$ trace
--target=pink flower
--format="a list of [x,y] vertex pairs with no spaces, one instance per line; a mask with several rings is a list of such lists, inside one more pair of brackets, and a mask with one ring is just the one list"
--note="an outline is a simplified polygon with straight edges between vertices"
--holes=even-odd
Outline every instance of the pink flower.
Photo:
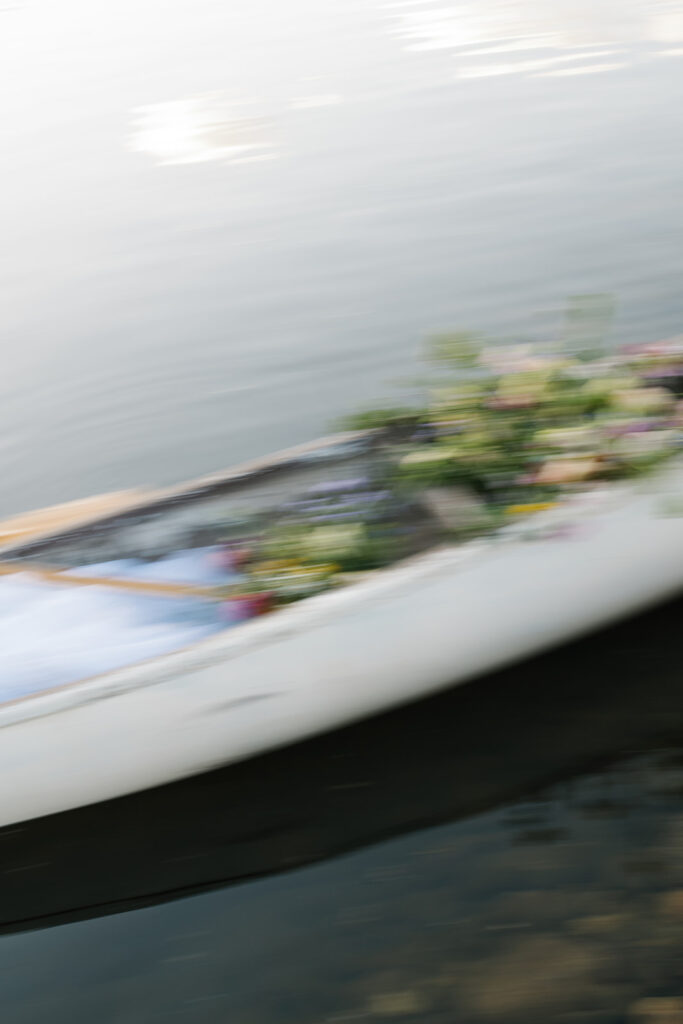
[[509,345],[502,345],[488,348],[483,350],[479,359],[480,363],[495,373],[503,376],[520,373],[541,371],[553,366],[556,361],[551,358],[542,356],[535,356],[530,345],[513,346]]
[[229,599],[221,605],[221,615],[227,622],[234,623],[246,621],[259,616],[271,610],[273,603],[273,595],[269,592],[261,592],[263,593],[245,594]]
[[543,464],[537,474],[535,480],[536,484],[557,485],[582,481],[596,475],[603,465],[599,459],[592,457],[582,457],[552,460]]
[[518,395],[516,396],[497,396],[492,398],[486,403],[489,408],[500,410],[527,408],[532,407],[537,404],[537,399],[531,396]]
[[250,559],[253,550],[246,546],[229,545],[224,547],[212,556],[212,561],[214,565],[227,571],[236,571],[243,567]]

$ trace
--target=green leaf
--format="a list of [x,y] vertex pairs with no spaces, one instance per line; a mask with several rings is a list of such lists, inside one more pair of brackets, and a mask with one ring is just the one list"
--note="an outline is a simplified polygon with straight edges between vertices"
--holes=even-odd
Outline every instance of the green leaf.
[[370,430],[393,426],[407,426],[416,425],[425,417],[421,410],[409,407],[396,407],[394,408],[381,408],[364,410],[348,416],[342,419],[340,424],[344,429],[353,430]]
[[599,293],[569,296],[565,322],[565,343],[569,350],[575,352],[583,358],[597,358],[605,352],[607,338],[611,330],[616,309],[614,297],[607,293]]
[[435,362],[465,368],[475,367],[483,344],[483,339],[476,333],[464,331],[457,332],[441,333],[434,336],[427,343],[427,358]]

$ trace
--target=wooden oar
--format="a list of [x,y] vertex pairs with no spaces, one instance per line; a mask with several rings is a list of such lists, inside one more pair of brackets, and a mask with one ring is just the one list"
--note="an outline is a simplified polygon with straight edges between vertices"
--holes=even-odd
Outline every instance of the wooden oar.
[[29,573],[41,580],[62,585],[81,586],[102,586],[126,591],[166,597],[191,597],[218,600],[223,598],[223,587],[205,587],[186,584],[94,576],[69,575],[67,570],[35,563],[0,561],[0,575],[9,575],[23,573]]

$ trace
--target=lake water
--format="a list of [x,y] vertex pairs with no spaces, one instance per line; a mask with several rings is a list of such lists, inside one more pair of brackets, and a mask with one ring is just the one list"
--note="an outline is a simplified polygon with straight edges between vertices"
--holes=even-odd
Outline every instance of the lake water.
[[434,329],[471,327],[502,336],[554,333],[566,295],[611,292],[618,302],[617,337],[636,340],[679,332],[683,318],[683,174],[676,115],[683,97],[683,5],[677,0],[292,0],[229,5],[216,0],[9,0],[0,11],[0,82],[3,256],[0,279],[3,367],[0,376],[0,514],[128,485],[172,482],[318,435],[337,416],[390,392],[394,380],[415,374],[418,345]]
[[407,837],[300,872],[158,907],[1,940],[3,1018],[15,1024],[46,1020],[70,1022],[233,1021],[266,1024],[317,1024],[321,1022],[423,1020],[433,1024],[494,1020],[515,1023],[580,1020],[619,1024],[642,999],[680,998],[683,991],[683,765],[679,754],[635,757],[609,770],[535,795],[535,800]]
[[[467,326],[505,337],[554,335],[568,294],[610,292],[619,303],[615,336],[633,341],[678,333],[683,323],[683,155],[677,121],[683,98],[683,5],[675,0],[344,0],[263,0],[230,5],[214,0],[10,0],[0,11],[1,223],[0,311],[4,342],[0,392],[0,513],[137,484],[172,482],[315,436],[335,417],[392,391],[392,381],[415,374],[417,346],[432,330]],[[303,811],[316,769],[302,775],[299,809],[267,833],[269,788],[256,767],[251,784],[263,802],[264,878],[154,906],[0,938],[3,1021],[120,1024],[172,1020],[258,1024],[423,1020],[431,1023],[683,1021],[683,726],[675,632],[681,608],[654,637],[652,620],[638,642],[637,674],[622,688],[635,641],[627,631],[601,649],[542,670],[553,685],[564,671],[562,712],[542,702],[547,685],[525,693],[516,712],[499,691],[406,713],[315,748],[315,765],[350,765]],[[1,871],[6,893],[52,862],[37,854]],[[213,805],[205,845],[212,857],[221,845],[211,829],[239,814],[231,798]],[[267,780],[290,779],[291,762],[284,760]],[[469,736],[477,742],[467,763],[458,752]],[[526,740],[495,760],[517,730]],[[501,784],[513,766],[520,777],[513,788]],[[382,767],[388,790],[372,789]],[[366,753],[381,751],[371,774]]]

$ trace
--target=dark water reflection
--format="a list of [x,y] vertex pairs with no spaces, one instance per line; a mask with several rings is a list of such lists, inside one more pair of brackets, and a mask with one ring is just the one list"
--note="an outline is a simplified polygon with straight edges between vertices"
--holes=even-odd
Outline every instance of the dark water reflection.
[[484,1020],[526,1021],[571,1020],[621,1021],[638,998],[683,995],[683,757],[674,751],[632,758],[608,770],[542,792],[532,800],[457,824],[438,827],[290,875],[156,908],[2,940],[4,1018],[13,1021],[151,1021],[173,1016],[190,1021],[301,1022],[417,1018],[432,1022]]
[[[56,817],[22,832],[2,831],[2,908],[6,928],[20,917],[89,900],[113,900],[80,912],[109,915],[1,938],[3,1017],[9,1021],[143,1022],[169,1019],[256,1024],[318,1024],[323,1021],[424,1020],[430,1022],[677,1021],[683,995],[683,692],[677,629],[683,607],[678,603],[450,694],[230,770],[106,806],[98,812]],[[216,890],[144,908],[145,899],[168,899],[173,878],[181,891],[203,884]],[[247,883],[238,880],[251,871],[277,874]]]

